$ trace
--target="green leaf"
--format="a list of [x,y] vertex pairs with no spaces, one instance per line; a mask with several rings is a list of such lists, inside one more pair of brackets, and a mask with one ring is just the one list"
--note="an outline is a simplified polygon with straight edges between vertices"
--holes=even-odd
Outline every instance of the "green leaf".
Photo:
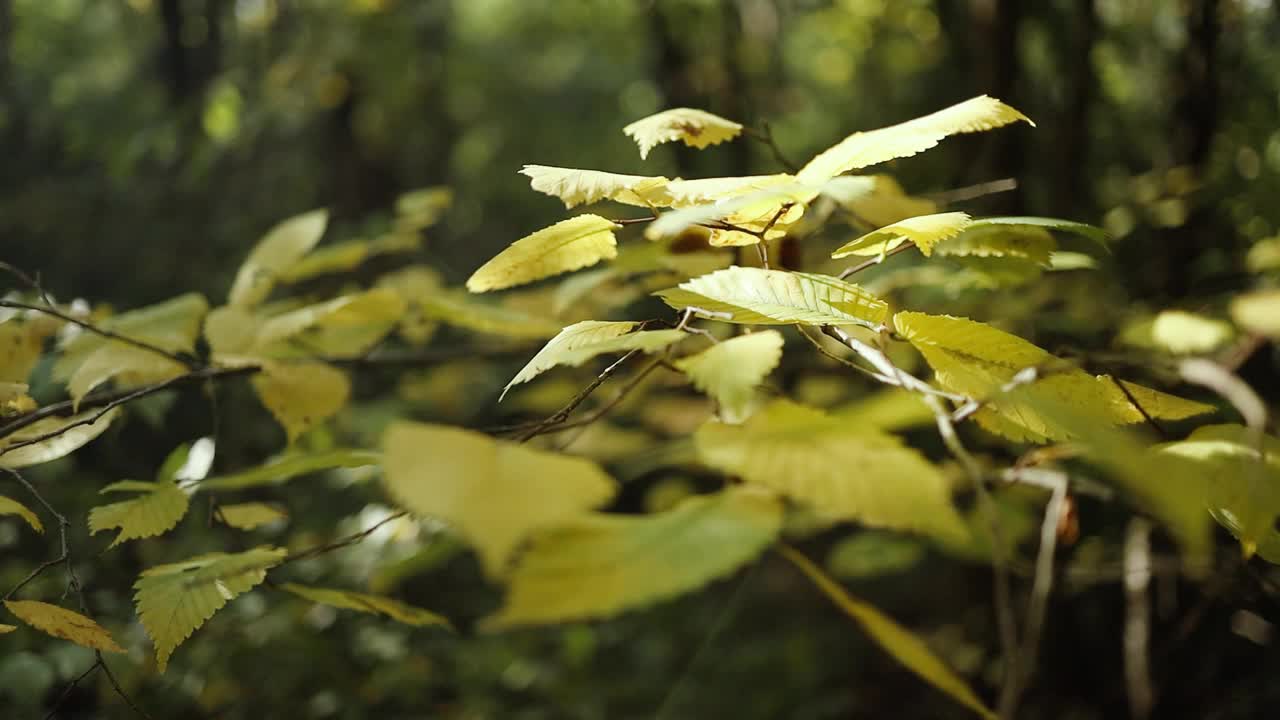
[[925,642],[872,605],[853,596],[800,553],[784,546],[783,553],[842,611],[857,622],[868,635],[887,652],[905,666],[938,689],[985,718],[995,720],[996,714],[986,707],[964,681],[930,650]]
[[20,502],[4,496],[0,496],[0,516],[9,515],[14,515],[19,517],[25,521],[30,527],[39,533],[43,533],[44,529],[39,517],[32,511]]
[[286,582],[281,589],[317,603],[341,609],[345,609],[372,614],[380,614],[402,623],[416,627],[427,626],[435,626],[452,627],[447,618],[424,609],[406,604],[384,596],[337,589],[311,587]]
[[290,444],[312,427],[337,413],[346,403],[350,393],[350,384],[345,373],[324,363],[316,362],[289,362],[270,361],[262,363],[260,372],[254,375],[251,382],[263,404],[284,428]]
[[690,147],[702,149],[737,137],[743,129],[741,124],[701,110],[686,108],[676,108],[663,111],[631,123],[624,128],[623,133],[634,139],[639,147],[641,158],[646,158],[650,150],[657,145],[669,142],[680,141]]
[[614,482],[593,462],[498,440],[476,432],[440,425],[400,422],[392,424],[384,436],[384,483],[389,494],[404,507],[417,514],[436,517],[454,526],[477,550],[489,575],[500,576],[512,552],[533,531],[562,522],[608,501],[614,495]]
[[116,642],[107,630],[90,618],[59,606],[37,601],[6,600],[4,604],[7,610],[27,624],[51,636],[70,641],[81,646],[100,651],[119,653],[126,652]]
[[522,311],[479,301],[468,296],[450,291],[443,291],[429,298],[422,298],[419,302],[419,307],[424,317],[468,330],[517,339],[541,339],[553,336],[562,329],[560,323],[547,318],[535,316]]
[[[102,434],[119,415],[119,408],[113,408],[91,423],[76,425],[95,416],[99,411],[89,411],[66,418],[52,417],[38,421],[20,430],[0,439],[0,467],[15,469],[56,460],[73,452]],[[28,442],[32,444],[16,446]]]
[[782,506],[773,496],[753,489],[731,488],[714,495],[689,498],[670,511],[640,516],[594,514],[571,520],[537,535],[510,578],[508,594],[501,609],[482,623],[487,630],[610,616],[698,589],[748,563],[774,541],[781,526]]
[[877,255],[889,251],[907,241],[914,242],[925,256],[931,255],[936,244],[960,234],[971,222],[970,216],[962,212],[951,212],[907,218],[863,235],[835,250],[831,255],[834,260],[852,255]]
[[523,285],[537,280],[594,265],[602,259],[613,259],[617,254],[614,230],[620,227],[611,221],[597,215],[585,214],[565,220],[520,239],[475,271],[466,284],[467,290],[477,293]]
[[290,453],[274,459],[264,464],[237,473],[206,479],[199,485],[202,490],[224,491],[282,484],[297,476],[335,468],[352,468],[379,464],[382,459],[381,453],[367,450],[351,449],[340,449],[314,454]]
[[864,427],[871,427],[886,431],[893,431],[935,424],[935,416],[932,410],[922,398],[920,394],[899,388],[889,388],[874,392],[847,404],[831,409],[830,414],[849,423]]
[[775,330],[766,330],[732,338],[714,345],[699,353],[677,361],[675,365],[689,376],[696,388],[712,397],[718,404],[720,417],[724,422],[737,423],[746,419],[756,395],[756,388],[780,362],[784,341],[781,334]]
[[331,244],[314,251],[278,275],[278,280],[282,283],[293,284],[325,275],[353,270],[370,259],[379,256],[413,252],[422,248],[422,240],[418,235],[406,233],[394,233],[370,240],[354,240]]
[[638,350],[648,353],[657,352],[685,338],[686,334],[679,330],[664,330],[631,332],[639,323],[623,322],[583,321],[564,328],[528,362],[504,388],[502,396],[515,385],[530,381],[542,373],[557,366],[578,366],[600,355],[622,353]]
[[854,133],[841,142],[816,156],[799,171],[797,178],[802,182],[819,185],[847,171],[913,155],[933,147],[948,135],[989,130],[1021,120],[1034,125],[1025,115],[995,99],[982,95],[925,116],[895,125],[871,131]]
[[690,307],[730,316],[715,318],[728,322],[746,324],[860,325],[877,328],[889,314],[887,304],[859,286],[822,275],[744,267],[731,267],[684,282],[677,287],[655,293],[673,308],[680,310]]
[[925,547],[920,541],[912,537],[881,531],[862,531],[842,540],[832,548],[827,558],[826,566],[835,576],[847,579],[862,579],[903,571],[916,565],[925,555]]
[[452,205],[454,194],[451,188],[443,186],[432,186],[403,193],[396,199],[397,229],[403,231],[417,231],[435,224]]
[[181,562],[157,566],[144,571],[134,585],[138,616],[155,645],[158,668],[163,673],[174,650],[229,601],[258,585],[264,580],[268,569],[277,565],[288,555],[286,549],[262,546],[245,552],[228,554],[219,552],[202,555]]
[[1032,216],[1002,216],[975,220],[970,226],[971,230],[997,227],[1028,230],[1035,229],[1051,230],[1073,234],[1092,241],[1105,250],[1109,250],[1110,236],[1104,229],[1091,225],[1062,219]]
[[697,430],[695,441],[700,461],[720,471],[743,479],[746,483],[765,486],[807,505],[824,518],[860,521],[866,525],[911,530],[940,535],[962,535],[961,521],[951,501],[951,490],[945,477],[921,455],[891,435],[829,416],[819,411],[785,400],[777,400],[758,411],[742,426],[710,421]]
[[599,171],[526,164],[519,173],[530,177],[533,190],[561,199],[568,209],[581,204],[590,204],[606,199],[630,205],[648,207],[661,201],[664,189],[669,180],[664,177],[658,177],[623,175]]
[[[972,222],[956,236],[939,242],[933,251],[942,256],[1019,258],[1046,268],[1051,265],[1058,245],[1053,236],[1046,230],[1039,227],[994,225],[978,220]],[[1082,257],[1092,260],[1089,256],[1077,254]]]
[[105,487],[99,492],[138,492],[137,496],[131,499],[93,508],[89,513],[88,524],[91,534],[115,528],[121,530],[108,547],[112,548],[128,540],[158,536],[174,528],[187,513],[189,505],[188,495],[171,480],[151,483],[125,480]]
[[240,352],[258,357],[313,357],[319,355],[344,358],[362,356],[394,329],[406,312],[406,300],[392,288],[377,288],[367,291],[345,296],[260,319],[252,342]]
[[247,307],[257,305],[270,294],[279,277],[311,251],[324,233],[328,219],[327,211],[315,210],[286,220],[272,228],[259,242],[239,269],[228,296],[228,304]]
[[237,504],[219,505],[217,509],[218,515],[227,526],[242,530],[252,530],[264,525],[270,524],[288,517],[287,513],[276,506],[257,502],[249,502]]
[[1231,303],[1231,316],[1238,326],[1249,332],[1275,339],[1280,337],[1280,290],[1265,290],[1237,296]]

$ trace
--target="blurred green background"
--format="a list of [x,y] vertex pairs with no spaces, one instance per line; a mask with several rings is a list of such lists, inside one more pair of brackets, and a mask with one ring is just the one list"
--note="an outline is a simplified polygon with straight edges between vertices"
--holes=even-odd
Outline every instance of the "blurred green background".
[[[457,200],[421,254],[457,283],[501,247],[564,216],[559,201],[532,192],[517,171],[525,162],[685,178],[781,171],[764,145],[739,141],[699,153],[666,144],[642,162],[621,127],[660,109],[689,105],[772,130],[785,154],[800,162],[853,131],[896,123],[986,92],[1026,112],[1038,126],[960,138],[889,168],[910,192],[925,194],[1010,176],[1019,188],[966,205],[969,211],[1053,215],[1104,225],[1117,239],[1103,313],[1140,306],[1203,309],[1246,283],[1243,250],[1280,228],[1280,2],[1257,0],[0,0],[0,259],[37,273],[54,296],[134,308],[195,289],[219,300],[248,249],[274,222],[312,208],[329,207],[339,238],[385,229],[397,195],[417,187],[449,185]],[[148,667],[140,634],[119,670],[133,696],[157,718],[961,718],[965,713],[892,663],[774,557],[753,568],[700,594],[601,624],[488,637],[452,636],[325,612],[266,589],[232,605],[180,650],[166,676]],[[1158,717],[1254,718],[1280,711],[1280,652],[1230,631],[1240,611],[1277,618],[1275,598],[1246,581],[1208,589],[1169,580],[1163,590],[1178,611],[1157,616],[1155,671],[1161,689]],[[1121,591],[1113,578],[1072,588],[1052,608],[1043,665],[1024,707],[1025,717],[1120,718],[1127,713],[1120,655]],[[904,570],[858,581],[859,591],[923,634],[989,695],[996,678],[987,571],[931,554]],[[299,570],[300,577],[356,586],[373,581],[468,624],[496,603],[472,560],[443,535],[402,527],[428,549],[392,533]],[[170,448],[211,431],[206,402],[194,392],[164,400],[84,454],[33,473],[65,507],[85,508],[101,485],[123,477],[149,478]],[[0,640],[0,717],[37,717],[92,658],[68,644],[28,644]],[[128,587],[139,568],[210,549],[204,527],[184,527],[162,548],[139,542],[83,564],[94,609],[120,626],[129,616]],[[378,516],[377,495],[356,476],[336,476],[319,492],[288,495],[295,537],[364,528]],[[216,460],[223,469],[254,464],[281,446],[281,435],[260,412],[241,422],[234,408],[254,406],[242,387],[221,400],[234,419]],[[377,373],[360,380],[367,399],[333,430],[345,442],[376,443],[373,427],[405,409]],[[20,578],[47,544],[0,523],[0,579]],[[128,717],[105,685],[91,683],[71,693],[60,717]],[[473,403],[489,403],[509,366],[443,368],[481,388]],[[1245,367],[1265,397],[1276,401],[1275,375]],[[1028,308],[987,306],[986,315],[1027,312]],[[1061,312],[1099,313],[1097,302]]]

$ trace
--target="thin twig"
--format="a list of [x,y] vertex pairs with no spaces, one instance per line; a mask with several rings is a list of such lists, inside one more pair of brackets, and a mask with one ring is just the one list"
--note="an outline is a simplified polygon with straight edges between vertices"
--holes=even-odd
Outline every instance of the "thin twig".
[[924,195],[924,197],[940,205],[966,201],[994,194],[1015,190],[1018,185],[1016,178],[1004,178],[996,180],[980,183],[963,187]]
[[786,157],[778,145],[773,135],[771,126],[768,121],[762,121],[760,130],[748,127],[744,127],[742,131],[745,135],[766,145],[771,151],[776,161],[789,172],[793,173],[798,172],[799,166]]
[[183,356],[147,342],[133,338],[105,329],[61,311],[53,307],[0,299],[0,306],[15,309],[22,309],[49,315],[80,327],[87,331],[110,340],[115,340],[164,357],[185,367],[194,369],[200,366],[194,358]]
[[890,257],[907,251],[916,247],[915,243],[911,241],[907,241],[888,251],[879,254],[875,257],[854,266],[847,268],[837,275],[837,278],[843,280],[857,273],[880,264]]
[[49,711],[45,716],[44,720],[50,720],[55,717],[58,711],[70,694],[78,685],[82,681],[102,666],[99,656],[99,659],[89,666],[83,673],[72,680],[63,690]]
[[564,406],[560,410],[536,424],[532,427],[515,438],[516,442],[523,443],[544,432],[549,428],[562,424],[569,418],[570,414],[623,365],[629,359],[641,351],[632,350],[606,368],[585,388],[576,395]]
[[97,659],[97,665],[101,667],[110,684],[116,693],[134,713],[146,720],[151,720],[150,716],[130,698],[128,694],[125,692],[106,662],[100,650],[95,650],[95,655]]
[[1124,395],[1131,406],[1136,409],[1145,422],[1150,426],[1164,439],[1169,439],[1170,435],[1167,430],[1152,417],[1120,379],[1113,377],[1112,375],[1111,379],[1113,383]]
[[283,560],[280,564],[290,563],[306,559],[347,547],[360,542],[384,525],[408,515],[408,511],[402,511],[390,515],[364,530],[347,536],[337,541],[293,554]]

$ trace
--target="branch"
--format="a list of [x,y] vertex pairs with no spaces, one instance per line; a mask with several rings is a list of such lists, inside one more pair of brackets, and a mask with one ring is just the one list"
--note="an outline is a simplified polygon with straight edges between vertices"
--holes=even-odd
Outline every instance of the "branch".
[[0,299],[0,307],[26,310],[46,314],[80,327],[87,331],[110,340],[118,341],[161,356],[185,367],[194,369],[199,367],[199,363],[193,358],[181,355],[144,341],[128,337],[99,327],[89,322],[80,319],[49,306],[34,305],[22,302]]
[[909,240],[888,251],[879,254],[875,257],[854,266],[847,268],[836,276],[838,279],[843,280],[853,275],[869,268],[880,264],[889,257],[896,255],[916,247],[914,242]]
[[364,530],[347,536],[337,541],[324,545],[316,547],[291,555],[281,562],[280,565],[306,559],[347,547],[358,543],[386,524],[409,515],[408,511],[401,511],[390,515]]
[[795,173],[799,171],[799,166],[787,158],[778,145],[773,135],[771,126],[768,121],[762,121],[760,130],[744,126],[742,131],[745,135],[766,145],[771,151],[776,161],[790,173]]

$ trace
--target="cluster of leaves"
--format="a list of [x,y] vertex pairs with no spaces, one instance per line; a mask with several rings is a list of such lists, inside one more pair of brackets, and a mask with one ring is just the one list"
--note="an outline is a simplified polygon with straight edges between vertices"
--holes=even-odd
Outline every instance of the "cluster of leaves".
[[[1081,223],[1037,217],[975,218],[908,195],[889,176],[848,173],[928,150],[949,136],[1030,121],[1017,110],[984,95],[909,122],[851,135],[789,174],[687,179],[528,165],[532,188],[573,207],[607,201],[648,212],[635,218],[580,213],[514,242],[454,289],[431,266],[410,265],[377,278],[368,287],[325,298],[275,292],[355,269],[373,256],[409,253],[449,201],[437,188],[402,197],[395,231],[384,237],[322,246],[327,217],[320,210],[288,220],[269,232],[246,259],[221,307],[193,294],[99,320],[50,304],[35,285],[31,302],[5,301],[14,312],[0,324],[0,390],[7,418],[0,427],[0,466],[14,470],[65,456],[101,434],[131,400],[181,384],[245,377],[288,438],[286,452],[259,467],[208,478],[211,449],[200,442],[176,450],[152,482],[118,481],[101,492],[134,494],[88,513],[90,531],[119,530],[111,545],[163,535],[184,519],[194,493],[209,494],[222,522],[238,529],[268,528],[284,514],[269,503],[223,503],[223,496],[331,468],[377,466],[384,494],[406,514],[443,521],[475,551],[487,577],[505,587],[505,602],[479,625],[483,631],[604,617],[697,590],[776,547],[873,638],[907,667],[979,714],[992,715],[975,692],[919,639],[875,607],[853,596],[782,539],[845,522],[906,534],[999,568],[1034,524],[1003,486],[1032,487],[1028,471],[1066,493],[1084,476],[1110,483],[1134,511],[1158,519],[1189,557],[1207,557],[1212,517],[1237,537],[1244,553],[1280,563],[1280,470],[1261,404],[1224,365],[1201,357],[1179,365],[1184,378],[1218,389],[1245,417],[1246,425],[1202,425],[1183,440],[1151,445],[1124,429],[1208,417],[1216,407],[1079,367],[1009,332],[976,320],[897,308],[889,292],[852,283],[848,277],[910,250],[961,263],[954,274],[930,273],[928,263],[895,280],[900,286],[987,287],[1023,284],[1045,272],[1088,269],[1091,256],[1059,247],[1073,237],[1105,252],[1107,235]],[[494,430],[401,420],[389,424],[377,449],[308,449],[307,435],[343,409],[352,397],[348,370],[379,361],[391,346],[423,347],[440,327],[519,340],[549,339],[503,388],[503,396],[551,371],[612,358],[586,387],[550,416]],[[223,549],[146,569],[134,584],[138,618],[154,642],[161,672],[176,648],[223,606],[292,560],[344,544],[306,550],[267,545],[236,553]],[[708,397],[714,413],[694,411],[690,440],[655,453],[643,470],[607,467],[574,444],[643,387],[651,391],[656,373]],[[1242,334],[1254,344],[1279,336],[1280,298],[1266,289],[1237,298],[1228,321],[1166,312],[1124,337],[1172,357],[1213,352]],[[769,382],[789,347],[805,344],[886,389],[876,402],[831,412],[785,397]],[[642,154],[667,141],[703,148],[739,138],[743,125],[702,111],[676,108],[627,125]],[[692,467],[717,479],[719,490],[679,492],[644,515],[611,511],[620,481],[659,467]],[[120,650],[107,631],[80,613],[14,595],[7,594],[9,612],[39,630],[103,651]],[[311,601],[416,625],[449,626],[444,617],[384,595],[287,583],[283,589]],[[37,408],[24,383],[55,336],[54,377],[66,384],[67,402]],[[788,243],[814,247],[847,228],[861,228],[809,272],[781,265]],[[944,462],[894,431],[923,420],[934,423],[953,459]],[[574,417],[592,393],[644,357],[643,363],[610,401]],[[601,320],[642,305],[650,293],[676,313],[644,320]],[[994,450],[979,458],[964,447],[954,427],[971,420]],[[513,288],[579,270],[558,285],[511,293],[501,302],[485,302],[471,295]],[[0,509],[42,530],[40,518],[16,498],[4,497]],[[956,501],[963,491],[983,498],[974,509]],[[638,237],[619,248],[619,236],[642,224]],[[834,261],[852,256],[865,260],[837,271]],[[1275,270],[1260,247],[1260,273]],[[933,372],[927,380],[917,373],[918,358]]]

